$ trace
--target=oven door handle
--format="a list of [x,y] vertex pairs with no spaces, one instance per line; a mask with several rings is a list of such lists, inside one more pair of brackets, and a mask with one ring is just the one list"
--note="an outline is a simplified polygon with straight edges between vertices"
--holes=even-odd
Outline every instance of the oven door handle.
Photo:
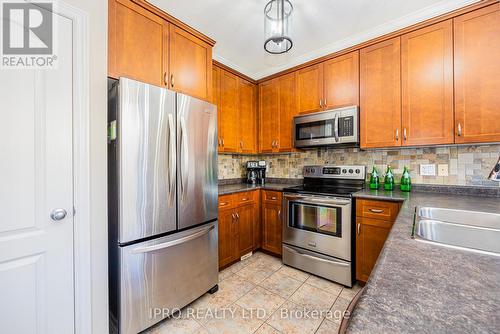
[[338,142],[339,142],[339,129],[338,118],[338,114],[335,114],[334,123],[334,131],[335,141]]
[[299,196],[289,196],[285,195],[285,199],[287,200],[291,200],[306,204],[313,204],[318,203],[329,204],[345,206],[351,204],[351,200],[334,200],[315,198],[311,198]]
[[309,258],[313,260],[324,262],[329,264],[333,264],[341,266],[348,267],[350,266],[350,263],[339,262],[325,259],[313,256],[303,253],[289,247],[287,247],[287,250],[291,252],[307,258]]

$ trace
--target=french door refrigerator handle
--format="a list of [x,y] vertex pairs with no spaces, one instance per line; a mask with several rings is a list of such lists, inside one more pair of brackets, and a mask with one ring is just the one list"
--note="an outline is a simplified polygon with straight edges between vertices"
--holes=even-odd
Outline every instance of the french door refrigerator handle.
[[177,245],[185,243],[198,238],[208,233],[215,228],[215,225],[211,225],[211,226],[203,230],[194,233],[185,237],[163,243],[157,245],[141,247],[135,248],[130,252],[134,254],[145,253],[154,251],[171,247]]
[[188,156],[187,133],[187,129],[186,129],[184,117],[180,116],[181,139],[181,148],[180,157],[181,155],[180,173],[181,199],[184,200],[186,196],[187,182]]
[[173,203],[173,200],[175,192],[176,170],[176,156],[175,149],[176,151],[175,132],[173,116],[174,115],[170,114],[168,116],[168,122],[169,150],[168,154],[169,166],[169,199],[170,207]]

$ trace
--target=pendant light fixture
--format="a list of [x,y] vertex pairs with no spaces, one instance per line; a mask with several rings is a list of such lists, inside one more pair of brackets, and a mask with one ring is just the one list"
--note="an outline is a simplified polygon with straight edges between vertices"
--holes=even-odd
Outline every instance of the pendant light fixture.
[[265,36],[264,49],[271,54],[279,54],[287,52],[292,48],[293,43],[290,36],[291,24],[291,15],[293,10],[293,6],[289,0],[270,0],[264,8],[265,20],[264,24]]

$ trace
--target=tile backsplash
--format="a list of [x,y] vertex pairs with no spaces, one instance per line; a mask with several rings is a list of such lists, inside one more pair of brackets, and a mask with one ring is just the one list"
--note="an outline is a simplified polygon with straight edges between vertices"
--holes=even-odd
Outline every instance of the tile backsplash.
[[[302,169],[304,165],[321,164],[358,164],[367,166],[369,173],[374,165],[384,174],[388,164],[393,168],[398,182],[405,166],[409,167],[413,183],[424,184],[439,184],[454,185],[499,186],[499,183],[487,180],[489,174],[500,154],[500,144],[492,145],[434,147],[368,150],[362,150],[354,148],[338,149],[326,148],[286,154],[248,155],[237,155],[219,154],[219,179],[245,178],[245,163],[249,160],[266,160],[268,164],[267,176],[275,178],[302,178]],[[436,164],[436,176],[421,176],[419,172],[420,164]],[[437,164],[448,164],[448,176],[438,176]]]

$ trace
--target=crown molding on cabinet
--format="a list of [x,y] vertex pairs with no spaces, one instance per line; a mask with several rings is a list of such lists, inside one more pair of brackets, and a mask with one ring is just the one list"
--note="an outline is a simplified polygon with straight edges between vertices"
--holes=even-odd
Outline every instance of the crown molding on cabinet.
[[218,62],[236,70],[251,78],[260,82],[267,80],[272,78],[328,59],[381,41],[419,28],[432,22],[436,22],[450,18],[471,10],[480,8],[499,1],[485,0],[446,0],[387,23],[365,31],[342,40],[332,43],[314,51],[301,55],[286,63],[268,68],[262,71],[253,72],[237,65],[233,62],[218,55],[216,50],[214,50],[214,57]]

